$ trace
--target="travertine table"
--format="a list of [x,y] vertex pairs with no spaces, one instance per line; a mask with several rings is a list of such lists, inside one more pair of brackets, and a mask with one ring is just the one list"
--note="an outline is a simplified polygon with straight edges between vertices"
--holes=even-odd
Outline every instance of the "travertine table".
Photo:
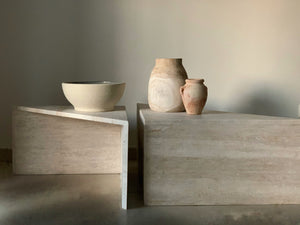
[[146,205],[216,205],[239,204],[300,204],[300,119],[220,112],[205,112],[201,115],[188,115],[184,113],[159,113],[150,110],[147,105],[139,104],[138,108],[140,149],[143,154],[144,188],[144,201]]
[[128,122],[125,107],[116,107],[114,111],[108,112],[84,113],[75,111],[72,107],[60,106],[47,106],[43,107],[17,107],[13,112],[13,169],[15,174],[104,174],[121,173],[122,204],[122,208],[127,209],[127,180],[128,158]]

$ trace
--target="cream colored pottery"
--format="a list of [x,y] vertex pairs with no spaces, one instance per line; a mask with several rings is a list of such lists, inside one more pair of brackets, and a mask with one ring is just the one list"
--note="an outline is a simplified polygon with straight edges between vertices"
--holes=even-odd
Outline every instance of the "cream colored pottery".
[[162,112],[177,112],[184,111],[184,107],[182,101],[179,91],[180,87],[185,84],[184,83],[187,78],[187,74],[182,64],[182,59],[160,58],[156,60],[156,64],[152,71],[149,82],[148,87],[148,102],[151,109],[155,111]]
[[187,79],[185,85],[180,88],[180,93],[187,113],[190,114],[201,114],[204,107],[206,103],[208,94],[208,90],[206,86],[204,84],[204,79]]
[[110,111],[114,110],[115,104],[120,100],[123,95],[125,88],[125,83],[118,83],[112,82],[105,81],[101,82],[66,82],[62,83],[62,88],[65,96],[69,102],[73,105],[75,110],[80,111],[89,112],[106,111]]

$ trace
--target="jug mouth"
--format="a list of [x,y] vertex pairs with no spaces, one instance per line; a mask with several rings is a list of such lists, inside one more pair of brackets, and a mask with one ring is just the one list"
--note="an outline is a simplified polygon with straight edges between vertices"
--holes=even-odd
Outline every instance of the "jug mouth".
[[203,83],[204,81],[204,79],[186,79],[185,82],[188,83]]

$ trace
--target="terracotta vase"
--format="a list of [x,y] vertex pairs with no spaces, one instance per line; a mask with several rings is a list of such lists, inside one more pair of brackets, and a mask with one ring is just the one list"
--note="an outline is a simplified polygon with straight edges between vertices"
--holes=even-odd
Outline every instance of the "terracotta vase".
[[179,91],[180,87],[185,84],[185,79],[187,79],[187,74],[182,64],[182,59],[160,58],[156,60],[156,64],[152,71],[149,82],[148,87],[148,102],[151,109],[155,111],[162,112],[177,112],[184,111],[184,106]]
[[180,88],[180,93],[187,113],[190,114],[201,114],[204,107],[206,103],[208,94],[208,90],[206,86],[204,84],[204,79],[187,79],[185,85]]

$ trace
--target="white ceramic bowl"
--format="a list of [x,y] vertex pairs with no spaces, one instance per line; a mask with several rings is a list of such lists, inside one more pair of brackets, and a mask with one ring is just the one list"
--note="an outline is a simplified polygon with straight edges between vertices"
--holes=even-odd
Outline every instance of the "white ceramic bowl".
[[125,83],[120,83],[105,81],[101,82],[97,81],[95,82],[63,82],[62,87],[64,94],[68,101],[73,105],[75,110],[80,111],[89,112],[108,111],[112,111],[116,103],[120,100],[123,95],[125,88]]

